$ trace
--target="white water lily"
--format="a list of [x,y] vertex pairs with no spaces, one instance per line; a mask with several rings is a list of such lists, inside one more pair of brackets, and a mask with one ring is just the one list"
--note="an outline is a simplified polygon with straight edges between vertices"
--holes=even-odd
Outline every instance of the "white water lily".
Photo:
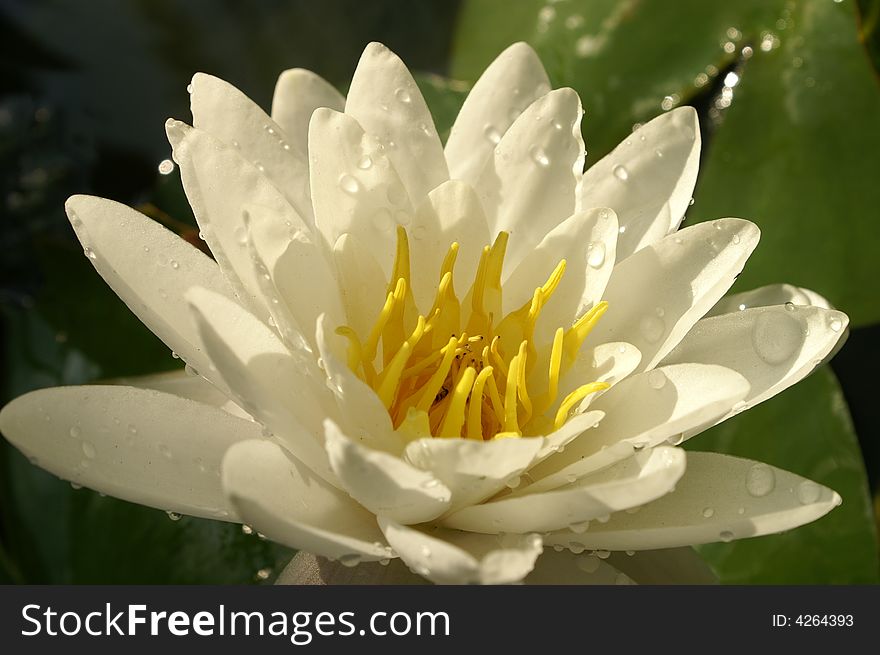
[[[444,148],[422,96],[404,64],[384,46],[371,43],[357,66],[347,98],[311,72],[295,69],[280,75],[270,117],[234,87],[209,75],[196,74],[191,87],[193,127],[171,120],[166,126],[186,192],[214,260],[148,218],[110,200],[76,195],[66,203],[70,221],[97,271],[145,324],[186,363],[188,371],[98,385],[43,389],[20,397],[2,409],[3,434],[37,464],[67,480],[135,502],[183,514],[242,522],[281,543],[347,564],[399,558],[418,574],[438,583],[599,582],[640,580],[682,561],[682,547],[784,531],[819,518],[841,501],[834,491],[765,464],[714,453],[684,452],[679,443],[794,384],[828,356],[846,330],[847,319],[815,293],[784,285],[723,297],[759,241],[755,224],[727,217],[678,230],[697,177],[700,141],[695,111],[683,107],[656,117],[585,173],[579,97],[569,88],[553,90],[535,53],[526,44],[514,44],[496,59],[470,91]],[[633,556],[607,559],[611,551],[637,551]]]

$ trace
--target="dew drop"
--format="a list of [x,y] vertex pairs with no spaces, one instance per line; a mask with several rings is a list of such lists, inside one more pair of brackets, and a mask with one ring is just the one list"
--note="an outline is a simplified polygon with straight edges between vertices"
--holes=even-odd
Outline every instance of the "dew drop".
[[359,169],[363,170],[367,170],[372,166],[373,162],[372,158],[368,155],[365,155],[359,160],[357,165]]
[[653,315],[647,315],[640,320],[640,330],[644,338],[651,343],[656,343],[663,335],[665,331],[665,325],[663,321],[660,317]]
[[487,140],[494,145],[497,145],[501,139],[501,135],[498,129],[493,125],[488,123],[484,126],[483,133]]
[[361,561],[361,555],[354,553],[346,554],[339,557],[339,561],[342,565],[350,568],[358,565]]
[[728,530],[720,532],[719,537],[722,542],[727,543],[731,542],[734,538],[734,533]]
[[345,192],[352,195],[356,194],[360,188],[358,181],[352,176],[344,173],[339,179],[339,187]]
[[655,154],[658,158],[662,158],[663,157],[663,153],[662,150],[658,149],[655,149]]
[[176,270],[179,269],[179,263],[175,260],[172,259],[170,262],[171,267]]
[[612,171],[615,177],[621,181],[627,181],[629,177],[629,173],[627,169],[621,165],[617,165],[613,167]]
[[565,549],[563,545],[559,544],[554,544],[552,547],[555,552],[561,552]]
[[600,559],[604,560],[609,558],[611,554],[610,551],[606,550],[596,550],[594,554]]
[[508,488],[515,489],[520,485],[521,481],[521,476],[514,476],[506,481],[505,483]]
[[576,534],[582,534],[586,532],[589,528],[590,521],[584,521],[582,522],[573,523],[568,526],[570,530]]
[[777,365],[787,361],[799,348],[803,340],[803,332],[799,321],[790,315],[772,311],[766,311],[759,316],[755,322],[752,333],[752,344],[757,355],[766,363],[772,365]]
[[243,524],[242,523],[241,529],[244,535],[249,535],[253,534],[253,530],[249,525]]
[[830,329],[834,332],[839,332],[842,328],[842,323],[840,319],[836,318],[831,318],[828,324]]
[[582,544],[571,542],[568,547],[571,552],[576,555],[584,552],[585,548]]
[[532,146],[529,151],[532,159],[535,163],[542,167],[546,167],[550,165],[550,160],[545,151],[541,148],[537,146]]
[[746,489],[751,496],[758,497],[762,497],[767,495],[774,489],[776,480],[774,470],[766,464],[758,463],[750,467],[746,475]]
[[173,172],[174,168],[174,164],[172,160],[168,159],[164,159],[159,163],[158,168],[158,172],[162,175],[168,175]]
[[702,516],[705,518],[709,518],[713,517],[715,513],[714,509],[710,507],[707,507],[702,510]]
[[587,262],[590,267],[597,268],[603,266],[606,256],[606,245],[602,242],[593,242],[588,245],[587,256]]
[[96,253],[90,248],[89,247],[85,247],[83,253],[84,251],[85,256],[89,258],[90,259],[95,260],[97,257]]
[[272,569],[267,567],[259,569],[254,576],[259,580],[263,581],[268,579],[271,573]]
[[805,505],[815,503],[819,498],[821,494],[821,487],[817,484],[808,480],[804,480],[799,485],[797,489],[797,497],[800,502]]
[[88,441],[83,441],[81,445],[82,452],[87,458],[92,459],[96,458],[97,452],[96,447],[92,443]]
[[82,489],[82,485],[72,482],[70,482],[70,485],[73,490],[78,490]]
[[647,378],[649,385],[656,390],[662,389],[666,385],[667,378],[663,371],[655,369],[648,373]]
[[189,94],[192,94],[193,92],[193,86],[191,83],[187,85],[186,89]]
[[406,89],[402,88],[398,88],[395,92],[396,98],[401,102],[406,104],[410,103],[412,99],[410,93]]
[[171,521],[178,521],[182,518],[180,514],[169,510],[167,510],[166,513],[168,517]]
[[81,434],[81,428],[78,426],[72,426],[69,431],[70,438],[71,437],[76,439],[80,438]]

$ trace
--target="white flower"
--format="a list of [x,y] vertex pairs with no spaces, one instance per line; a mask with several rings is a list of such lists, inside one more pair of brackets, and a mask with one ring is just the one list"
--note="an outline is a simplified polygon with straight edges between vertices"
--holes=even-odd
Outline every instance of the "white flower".
[[206,74],[195,75],[191,89],[194,128],[172,119],[166,127],[191,205],[216,262],[140,213],[108,200],[76,195],[66,204],[71,223],[98,272],[132,309],[198,375],[170,374],[103,385],[42,389],[11,402],[0,419],[5,436],[39,465],[64,478],[128,500],[180,513],[244,522],[276,541],[348,564],[400,557],[411,569],[435,582],[515,583],[531,573],[544,546],[551,546],[532,576],[543,581],[629,580],[603,561],[609,551],[649,551],[784,531],[822,516],[841,501],[836,492],[764,464],[713,453],[684,453],[678,443],[795,383],[831,353],[848,320],[812,292],[780,285],[722,298],[759,240],[759,229],[749,221],[725,218],[678,230],[695,184],[701,144],[693,109],[675,109],[649,122],[585,173],[579,97],[570,88],[551,91],[546,74],[531,48],[517,43],[500,55],[471,90],[444,149],[419,90],[402,62],[382,45],[370,44],[360,60],[347,99],[307,70],[286,70],[276,86],[271,118],[235,88]]

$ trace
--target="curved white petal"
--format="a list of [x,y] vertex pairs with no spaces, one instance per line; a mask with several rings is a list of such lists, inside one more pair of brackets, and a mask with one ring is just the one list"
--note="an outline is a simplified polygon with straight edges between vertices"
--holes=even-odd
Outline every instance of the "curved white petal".
[[346,233],[338,238],[333,248],[333,254],[343,302],[348,320],[347,324],[354,329],[362,341],[366,340],[384,304],[386,297],[387,282],[383,272],[370,248],[352,234]]
[[324,315],[318,318],[316,337],[323,368],[327,378],[327,386],[334,395],[338,409],[337,418],[343,431],[349,434],[357,434],[364,445],[396,455],[402,452],[403,444],[394,431],[390,416],[375,391],[354,374],[339,354],[342,347],[343,338],[333,333],[330,324]]
[[616,216],[611,209],[597,208],[574,214],[555,227],[529,252],[525,255],[503,286],[504,315],[531,301],[536,288],[545,283],[561,259],[566,261],[565,271],[550,300],[543,306],[535,331],[536,343],[551,343],[557,327],[567,328],[582,314],[600,301],[613,269],[618,228]]
[[458,533],[450,530],[436,529],[429,532],[401,525],[380,516],[379,523],[389,543],[405,563],[416,573],[438,584],[508,584],[518,582],[530,572],[542,551],[541,538],[537,535],[509,535],[501,536]]
[[589,337],[589,342],[625,341],[637,347],[643,355],[638,370],[650,369],[675,347],[693,325],[726,291],[740,272],[759,239],[759,229],[746,220],[727,218],[698,224],[675,233],[647,246],[615,266],[604,297],[610,306]]
[[186,370],[179,370],[153,374],[121,378],[116,378],[106,383],[143,389],[151,389],[219,408],[237,417],[252,420],[251,416],[240,407],[225,393],[220,390],[191,367]]
[[789,302],[795,305],[804,305],[830,309],[830,303],[823,297],[814,291],[788,284],[773,284],[747,291],[729,295],[722,298],[705,314],[706,318],[751,308],[775,305],[783,305]]
[[701,143],[697,113],[692,107],[681,107],[659,116],[642,126],[606,156],[586,171],[579,191],[578,206],[582,208],[595,207],[613,207],[618,214],[621,230],[618,246],[618,260],[622,261],[638,250],[660,239],[678,227],[690,202],[697,176]]
[[685,471],[685,452],[673,447],[659,446],[635,455],[627,460],[585,479],[558,490],[506,498],[465,508],[446,517],[442,522],[447,527],[482,533],[550,531],[602,517],[621,510],[644,504],[669,492]]
[[308,161],[302,153],[290,147],[289,138],[281,127],[248,97],[232,85],[216,77],[198,72],[192,79],[190,100],[194,127],[204,131],[235,148],[247,160],[263,174],[309,224],[313,224],[308,183]]
[[749,385],[745,378],[734,370],[717,365],[699,364],[678,364],[647,371],[625,379],[592,402],[589,408],[605,412],[605,417],[596,428],[570,443],[564,451],[531,470],[530,474],[535,482],[522,491],[529,493],[551,489],[567,484],[612,463],[619,456],[626,456],[632,449],[651,448],[670,438],[676,445],[684,439],[684,432],[694,434],[714,423],[749,393]]
[[567,531],[551,534],[545,540],[546,544],[579,544],[592,549],[623,550],[649,550],[731,540],[785,531],[816,520],[841,503],[841,497],[832,490],[789,472],[758,462],[715,453],[687,452],[687,472],[671,493],[643,507],[636,512],[615,514],[608,522],[593,524],[583,535]]
[[405,460],[423,470],[429,471],[452,492],[451,510],[478,503],[516,481],[534,459],[543,444],[543,438],[506,439],[487,441],[480,441],[456,438],[450,439],[424,438],[411,442],[405,449]]
[[581,385],[596,381],[605,382],[613,386],[631,374],[636,368],[641,360],[641,353],[633,345],[623,342],[610,342],[591,347],[583,347],[568,369],[561,375],[556,403],[554,405],[553,410],[557,409],[562,399]]
[[459,243],[459,248],[453,272],[453,285],[459,297],[464,297],[473,282],[483,247],[491,243],[486,216],[473,188],[466,183],[458,180],[449,180],[432,190],[425,201],[418,207],[412,227],[409,231],[412,265],[413,294],[420,311],[427,313],[432,306],[439,282],[441,265],[452,243]]
[[402,174],[390,161],[389,150],[363,129],[353,117],[321,107],[312,114],[309,131],[309,149],[311,156],[310,181],[317,226],[329,244],[334,244],[343,233],[351,233],[371,251],[387,277],[390,273],[395,253],[395,229],[397,225],[409,225],[413,218],[413,205],[402,181]]
[[323,376],[309,354],[288,349],[271,330],[242,308],[206,290],[195,289],[188,292],[187,297],[206,352],[210,357],[216,370],[233,393],[238,404],[281,439],[295,456],[332,484],[337,484],[323,449],[323,421],[329,415],[335,415],[336,409],[329,392],[323,384]]
[[403,524],[421,523],[436,518],[450,506],[452,492],[430,472],[415,468],[396,456],[360,445],[345,435],[331,420],[325,423],[325,445],[331,466],[345,488],[354,499],[379,517],[386,517]]
[[214,519],[238,520],[222,493],[219,476],[220,463],[225,451],[239,441],[260,436],[260,426],[248,420],[237,418],[218,408],[158,391],[122,386],[95,386],[62,387],[37,390],[13,400],[0,411],[0,429],[8,440],[30,458],[32,462],[67,480],[119,498],[173,512]]
[[513,269],[532,248],[552,229],[575,211],[575,189],[580,179],[583,166],[583,143],[580,126],[582,111],[580,100],[572,89],[564,88],[552,91],[534,102],[518,117],[505,134],[482,170],[475,188],[486,212],[492,237],[500,231],[509,231],[511,236],[507,250],[506,263]]
[[224,491],[244,522],[272,540],[288,546],[347,563],[385,559],[391,556],[373,516],[350,499],[346,494],[313,475],[307,467],[287,454],[280,446],[267,440],[249,440],[230,448],[222,462],[222,482]]
[[751,387],[743,402],[719,419],[720,420],[770,398],[803,378],[822,362],[846,332],[849,317],[838,311],[809,306],[782,305],[754,308],[704,319],[698,322],[677,347],[665,358],[664,363],[689,362],[704,362],[722,365],[739,372],[747,379]]
[[525,578],[524,583],[528,585],[631,585],[636,583],[624,573],[615,568],[606,561],[593,554],[581,551],[576,554],[569,551],[546,549],[536,562],[533,571]]
[[186,362],[198,370],[207,372],[209,361],[200,348],[200,338],[188,318],[188,312],[184,295],[191,288],[204,287],[233,301],[233,293],[216,264],[196,248],[149,218],[124,205],[97,197],[76,195],[67,200],[66,209],[72,225],[92,264],[108,284],[145,325]]
[[302,217],[258,168],[244,158],[236,148],[215,138],[211,134],[170,119],[166,124],[166,130],[173,149],[174,160],[178,163],[185,192],[205,239],[224,274],[234,286],[237,294],[244,303],[263,320],[268,320],[269,312],[248,247],[246,220],[247,207],[260,206],[266,219],[276,221],[283,225],[288,221],[300,224]]
[[474,182],[497,144],[520,113],[533,102],[550,90],[550,83],[541,61],[531,47],[522,41],[508,47],[487,67],[468,94],[453,125],[444,150],[451,178]]
[[542,437],[543,441],[538,453],[530,466],[534,466],[552,455],[564,450],[569,443],[588,430],[596,428],[604,417],[604,412],[591,410],[577,413],[566,421],[562,427]]
[[257,275],[268,301],[268,308],[278,326],[286,315],[293,319],[299,337],[305,338],[314,346],[313,336],[318,316],[324,313],[334,325],[343,325],[345,315],[334,265],[329,259],[322,243],[315,243],[304,224],[292,215],[288,221],[289,225],[276,220],[259,206],[248,206],[248,234],[253,254],[252,259],[258,268]]
[[431,190],[449,178],[442,146],[429,110],[413,78],[400,58],[383,45],[374,42],[367,45],[360,59],[347,95],[345,113],[353,118],[371,135],[379,139],[400,175],[407,193],[416,205]]
[[271,117],[282,129],[286,135],[288,144],[304,161],[308,161],[308,133],[309,123],[312,113],[320,107],[327,107],[339,111],[344,111],[345,98],[334,87],[321,77],[309,70],[296,68],[283,71],[277,80],[272,101]]

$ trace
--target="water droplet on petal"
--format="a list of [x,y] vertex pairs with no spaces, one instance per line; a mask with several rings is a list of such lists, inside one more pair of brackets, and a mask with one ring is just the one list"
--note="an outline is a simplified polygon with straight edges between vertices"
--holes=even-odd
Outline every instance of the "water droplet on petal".
[[573,523],[568,526],[571,531],[577,534],[582,534],[586,532],[589,528],[590,521],[584,521],[582,522]]
[[360,188],[358,181],[352,176],[344,173],[339,180],[339,187],[345,192],[352,195],[356,194]]
[[402,88],[398,88],[395,92],[396,98],[401,102],[406,104],[410,103],[412,99],[410,93],[406,89]]
[[168,159],[164,159],[159,163],[158,168],[158,172],[162,175],[168,175],[173,172],[174,168],[174,164],[172,160]]
[[484,126],[483,133],[488,141],[494,145],[497,145],[501,140],[502,136],[498,129],[493,125],[488,123]]
[[612,171],[615,177],[621,181],[626,181],[629,177],[629,172],[623,165],[617,165],[613,167]]
[[541,148],[537,146],[532,146],[529,151],[532,159],[535,163],[542,167],[546,167],[550,165],[550,160],[545,151]]
[[175,512],[168,510],[166,513],[169,519],[173,521],[178,521],[182,518],[181,515]]
[[842,328],[842,321],[837,318],[831,318],[828,324],[829,328],[834,332],[839,332]]
[[519,486],[521,482],[521,476],[514,476],[506,481],[505,485],[509,488],[513,489]]
[[664,372],[658,369],[654,369],[648,373],[647,378],[649,385],[656,390],[662,389],[666,385],[667,378]]
[[768,495],[774,488],[776,483],[774,469],[768,465],[761,463],[752,465],[746,474],[746,488],[749,494],[755,497],[762,497]]
[[364,155],[358,162],[357,166],[362,170],[367,170],[372,166],[373,162],[372,158],[368,155]]
[[593,242],[588,245],[588,249],[587,262],[590,267],[597,268],[603,266],[606,256],[606,245],[602,242]]
[[596,550],[594,554],[600,559],[608,559],[611,555],[610,551],[606,550]]
[[797,491],[798,500],[805,505],[813,503],[817,501],[821,494],[821,487],[817,484],[809,480],[805,480],[799,484]]
[[81,428],[78,426],[72,426],[69,431],[70,437],[77,439],[81,436]]
[[647,315],[640,320],[640,330],[644,338],[651,343],[656,343],[663,335],[665,331],[665,325],[663,321],[660,317],[653,315]]
[[702,510],[702,516],[705,518],[709,518],[713,517],[715,513],[714,509],[710,507],[707,507]]
[[356,553],[352,553],[350,554],[346,554],[339,557],[339,561],[342,565],[350,568],[358,565],[361,561],[361,555]]
[[731,542],[734,538],[734,533],[728,530],[720,532],[719,537],[722,542],[727,543]]
[[89,258],[90,259],[95,260],[97,257],[96,253],[90,248],[89,247],[85,247],[83,253],[84,251],[85,256]]
[[755,322],[752,333],[752,344],[757,355],[766,363],[772,365],[777,365],[785,362],[797,352],[803,341],[803,332],[799,321],[789,314],[771,310],[761,314]]
[[170,262],[171,267],[176,270],[179,269],[179,263],[175,260],[172,259]]
[[577,567],[586,573],[590,574],[596,572],[601,565],[601,561],[596,557],[592,555],[584,555],[576,558],[575,561]]
[[87,441],[83,441],[81,445],[82,452],[87,458],[92,459],[96,458],[97,452],[96,447],[91,442]]

